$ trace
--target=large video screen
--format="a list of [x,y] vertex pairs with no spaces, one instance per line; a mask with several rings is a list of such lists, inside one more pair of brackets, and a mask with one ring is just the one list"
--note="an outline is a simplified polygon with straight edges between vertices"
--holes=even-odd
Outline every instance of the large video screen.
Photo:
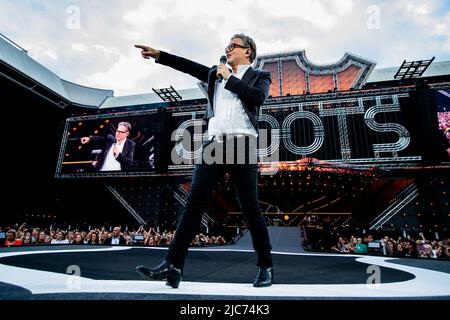
[[[308,157],[329,163],[363,165],[396,165],[400,163],[417,163],[422,161],[422,152],[417,145],[418,136],[417,123],[422,120],[416,117],[410,107],[413,102],[409,91],[390,94],[346,97],[320,101],[312,99],[301,103],[267,104],[260,109],[259,120],[258,154],[260,163],[266,164],[281,162],[287,164],[296,164]],[[204,112],[184,110],[186,111],[172,114],[173,131],[178,134],[172,135],[171,146],[172,156],[168,164],[168,170],[183,170],[192,167],[200,155],[206,128],[203,118]]]
[[101,115],[71,118],[67,119],[58,162],[56,176],[60,178],[93,177],[102,177],[154,174],[160,164],[159,150],[161,137],[160,125],[161,121],[161,115],[156,109],[151,111],[128,113]]

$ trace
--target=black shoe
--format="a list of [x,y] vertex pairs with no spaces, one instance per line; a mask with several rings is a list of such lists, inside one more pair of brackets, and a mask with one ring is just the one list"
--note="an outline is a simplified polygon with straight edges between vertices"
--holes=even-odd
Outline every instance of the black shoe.
[[258,272],[253,284],[254,287],[267,287],[272,285],[273,279],[273,269],[272,267],[268,268],[263,268],[259,267]]
[[153,268],[149,268],[141,265],[136,267],[136,271],[146,280],[167,280],[165,284],[174,288],[178,288],[182,278],[182,270],[174,267],[172,264],[164,260],[161,264]]

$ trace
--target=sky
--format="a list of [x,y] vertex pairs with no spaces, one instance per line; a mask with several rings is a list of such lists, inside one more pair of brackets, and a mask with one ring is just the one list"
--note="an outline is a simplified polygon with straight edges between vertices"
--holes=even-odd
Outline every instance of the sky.
[[197,88],[197,80],[189,76],[142,58],[138,49],[134,48],[134,44],[143,44],[194,60],[208,66],[216,64],[233,34],[244,33],[252,37],[256,42],[259,55],[295,50],[306,50],[306,55],[311,62],[320,64],[337,62],[347,51],[377,62],[377,68],[398,67],[405,60],[429,59],[435,55],[437,61],[450,61],[450,0],[224,0],[19,0],[0,0],[0,32],[27,50],[30,56],[65,80],[91,87],[114,90],[116,96],[150,93],[154,89],[172,86],[176,89]]

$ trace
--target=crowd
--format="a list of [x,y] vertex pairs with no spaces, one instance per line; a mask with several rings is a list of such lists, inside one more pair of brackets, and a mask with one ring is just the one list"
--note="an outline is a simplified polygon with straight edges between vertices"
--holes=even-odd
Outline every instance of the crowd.
[[[426,239],[423,233],[419,233],[418,239],[414,239],[409,236],[407,238],[399,237],[397,239],[387,236],[382,237],[380,240],[376,240],[370,235],[359,237],[352,236],[349,238],[339,237],[334,245],[333,244],[330,250],[345,253],[352,253],[359,254],[374,253],[389,256],[405,257],[428,258],[450,258],[450,238],[446,238],[441,240],[435,239],[432,240]],[[322,251],[327,248],[321,247]]]
[[[445,133],[446,133],[450,131],[450,112],[439,112],[438,115],[439,129]],[[448,137],[449,139],[450,142],[450,137]]]
[[[149,227],[147,229],[141,225],[138,229],[128,230],[122,230],[121,226],[116,226],[108,231],[105,227],[88,230],[69,230],[37,228],[26,228],[24,223],[17,230],[9,227],[0,229],[0,233],[4,233],[4,241],[3,246],[36,245],[68,244],[81,245],[125,245],[130,246],[134,245],[153,246],[160,246],[169,245],[174,237],[175,231],[171,231],[165,230],[161,232],[159,228]],[[217,245],[225,245],[227,242],[223,236],[215,236],[201,233],[196,235],[192,243],[193,246]]]
[[[88,230],[70,230],[35,228],[27,228],[24,223],[16,229],[8,227],[0,229],[0,233],[4,233],[3,246],[40,245],[66,244],[81,245],[115,245],[138,246],[169,246],[176,232],[165,230],[161,232],[158,228],[141,226],[136,229],[122,231],[121,226],[116,226],[108,231],[105,227]],[[321,239],[315,244],[306,249],[314,249],[344,253],[363,254],[378,254],[388,256],[426,258],[450,258],[450,238],[438,239],[428,239],[421,232],[415,240],[411,236],[394,238],[386,235],[380,239],[376,239],[370,234],[359,237],[354,236],[337,238],[330,243]],[[216,236],[200,233],[192,240],[191,246],[224,245],[228,242],[223,236]]]

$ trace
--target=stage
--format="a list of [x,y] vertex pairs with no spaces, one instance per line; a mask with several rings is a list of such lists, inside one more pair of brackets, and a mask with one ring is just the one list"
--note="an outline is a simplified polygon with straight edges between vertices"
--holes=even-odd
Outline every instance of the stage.
[[181,285],[178,290],[167,286],[164,281],[148,281],[141,279],[134,268],[141,264],[152,266],[160,263],[168,248],[146,247],[73,246],[69,245],[60,246],[1,248],[0,253],[0,300],[232,300],[280,300],[367,299],[372,300],[421,299],[446,300],[450,298],[450,261],[322,253],[302,252],[301,247],[289,246],[282,240],[288,238],[281,234],[278,239],[271,229],[274,249],[274,285],[267,288],[253,288],[252,282],[256,274],[255,257],[247,235],[235,245],[192,248],[188,256]]

